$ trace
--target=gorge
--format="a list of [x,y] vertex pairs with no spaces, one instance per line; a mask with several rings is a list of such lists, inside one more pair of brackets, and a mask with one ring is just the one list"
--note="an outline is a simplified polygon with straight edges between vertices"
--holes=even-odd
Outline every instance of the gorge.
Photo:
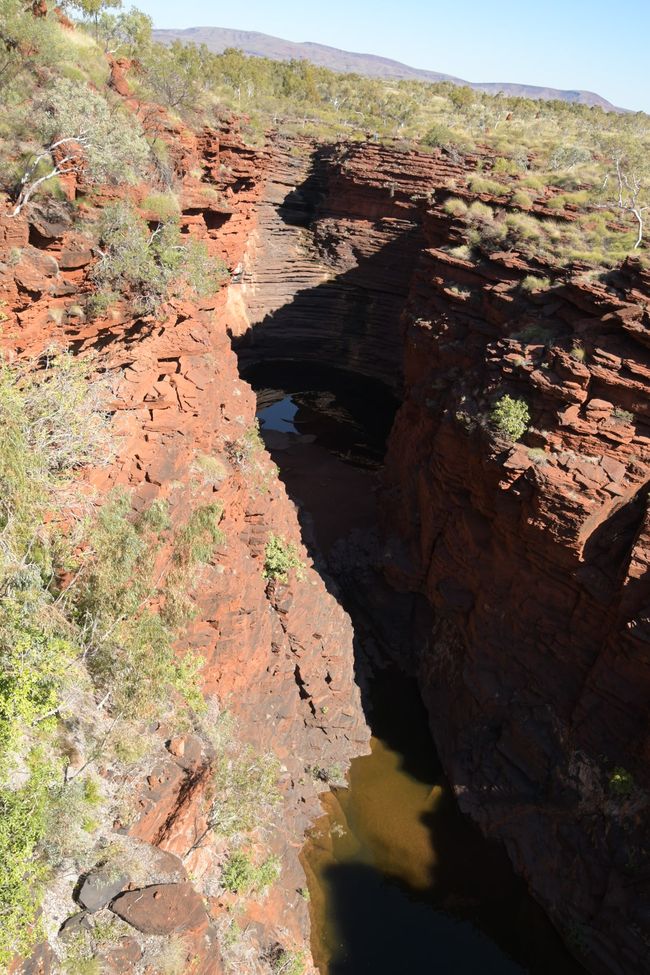
[[[309,965],[309,931],[321,938],[323,909],[313,830],[325,807],[333,825],[368,766],[354,764],[350,794],[338,793],[350,762],[366,762],[374,719],[374,757],[393,703],[399,728],[425,703],[431,739],[421,727],[410,734],[428,769],[408,827],[419,821],[434,786],[458,804],[453,827],[485,866],[476,889],[450,886],[432,911],[443,929],[454,913],[487,914],[490,900],[508,904],[509,936],[489,918],[465,936],[481,942],[463,970],[456,954],[434,971],[590,971],[596,975],[650,972],[648,835],[650,634],[648,614],[650,423],[650,271],[634,256],[602,278],[577,261],[568,266],[506,249],[477,257],[460,253],[466,231],[449,200],[507,209],[511,201],[467,186],[475,157],[364,141],[333,143],[270,131],[258,147],[247,143],[235,116],[194,130],[153,108],[180,199],[180,234],[200,240],[232,275],[222,289],[201,298],[171,297],[160,316],[137,313],[124,301],[93,317],[83,310],[98,252],[89,229],[122,188],[86,186],[82,172],[64,180],[65,200],[35,200],[18,215],[0,214],[2,349],[8,354],[35,361],[55,344],[74,353],[107,388],[116,453],[81,475],[89,490],[128,489],[136,514],[164,500],[172,528],[161,530],[160,564],[173,559],[171,535],[197,506],[218,505],[220,538],[188,587],[196,606],[177,648],[202,655],[201,691],[233,716],[245,744],[273,752],[279,763],[280,814],[260,830],[282,870],[267,896],[238,907],[234,892],[213,882],[229,855],[211,820],[223,740],[204,731],[207,723],[171,730],[164,719],[146,724],[152,751],[132,765],[112,829],[124,847],[118,881],[89,850],[82,871],[67,870],[43,903],[43,936],[34,952],[8,969],[26,975],[58,972],[60,940],[95,930],[93,916],[102,911],[118,924],[111,941],[93,946],[106,973],[150,972],[159,938],[182,939],[182,973],[248,975],[262,958],[278,973],[291,955]],[[514,443],[489,423],[495,401],[506,394],[526,401],[531,425]],[[141,108],[118,58],[111,66],[111,88],[134,113]],[[313,953],[323,975],[349,975],[327,955],[325,932]],[[267,566],[270,536],[295,561],[274,575]],[[134,205],[153,229],[157,222],[144,186],[134,189]],[[372,674],[389,682],[372,719]],[[96,761],[103,782],[117,781],[111,758]],[[84,714],[69,722],[70,738],[83,739]],[[530,208],[538,217],[555,213],[542,198]],[[431,958],[445,937],[432,922]],[[521,287],[532,276],[550,287]]]

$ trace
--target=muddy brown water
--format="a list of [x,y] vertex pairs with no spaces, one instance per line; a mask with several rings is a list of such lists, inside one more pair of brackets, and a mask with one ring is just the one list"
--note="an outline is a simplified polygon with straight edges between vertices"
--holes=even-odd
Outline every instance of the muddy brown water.
[[[346,787],[334,787],[322,795],[324,814],[307,839],[302,856],[309,887],[313,955],[321,975],[519,975],[580,975],[584,970],[570,957],[549,921],[514,874],[503,849],[487,841],[460,811],[437,757],[426,714],[414,679],[393,671],[383,671],[367,683],[364,703],[372,732],[371,753],[353,760]],[[313,367],[271,364],[253,369],[247,377],[257,391],[260,429],[288,490],[298,506],[306,542],[325,558],[338,539],[354,530],[375,528],[375,484],[396,404],[378,385]],[[346,606],[355,623],[353,606]]]

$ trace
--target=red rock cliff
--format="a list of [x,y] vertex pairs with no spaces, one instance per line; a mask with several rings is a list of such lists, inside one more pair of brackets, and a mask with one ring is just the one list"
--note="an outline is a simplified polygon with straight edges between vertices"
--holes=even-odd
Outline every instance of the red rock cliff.
[[[231,462],[229,448],[251,426],[255,398],[239,377],[227,333],[235,334],[242,366],[262,358],[315,359],[381,379],[405,394],[388,449],[384,492],[386,572],[396,587],[426,596],[435,619],[415,661],[438,747],[464,809],[507,847],[514,864],[565,935],[598,973],[650,972],[647,936],[648,642],[647,515],[650,317],[648,274],[631,262],[604,282],[590,281],[580,268],[566,270],[504,253],[470,263],[440,249],[462,235],[440,205],[447,194],[466,194],[463,167],[442,157],[365,145],[322,149],[302,140],[276,140],[261,152],[244,148],[234,132],[169,133],[176,171],[183,179],[183,222],[235,271],[233,284],[204,307],[170,305],[164,322],[135,320],[125,311],[102,323],[85,323],[74,302],[93,257],[91,247],[58,216],[35,207],[27,222],[2,223],[6,247],[20,249],[20,260],[5,269],[2,292],[11,313],[4,344],[28,352],[55,338],[83,353],[92,350],[114,382],[116,429],[123,437],[117,462],[99,482],[131,485],[138,503],[166,496],[179,519],[189,500],[216,498],[224,504],[227,544],[206,570],[195,594],[201,610],[186,643],[206,656],[205,686],[239,713],[246,733],[253,741],[271,741],[286,767],[287,814],[274,842],[289,864],[282,889],[262,920],[268,941],[283,923],[304,934],[307,910],[294,895],[299,877],[294,848],[317,805],[304,768],[346,759],[363,745],[366,733],[353,684],[350,623],[313,570],[303,584],[269,590],[261,575],[262,550],[270,529],[299,539],[295,512],[264,457],[254,478]],[[200,830],[210,757],[197,742],[169,742],[165,759],[139,786],[136,834],[172,854],[185,854]],[[487,421],[495,398],[505,392],[527,400],[533,424],[519,444],[496,439]],[[217,970],[216,953],[205,948],[211,921],[197,906],[196,936],[207,971]],[[554,288],[526,296],[517,285],[532,270],[555,278]],[[209,847],[191,855],[193,873],[208,875],[216,853]],[[609,780],[620,767],[633,778],[628,795],[615,794]],[[219,458],[219,473],[196,475],[199,454]],[[204,181],[221,193],[220,202],[205,202]]]
[[[650,276],[632,261],[600,282],[578,265],[568,269],[506,253],[471,262],[451,256],[444,247],[462,242],[461,229],[440,206],[448,195],[469,196],[462,167],[442,157],[367,145],[306,152],[281,143],[273,148],[273,175],[260,203],[255,246],[248,249],[245,293],[251,322],[260,326],[239,353],[243,363],[261,358],[314,358],[403,387],[405,397],[390,440],[385,475],[386,572],[396,587],[426,595],[435,620],[415,662],[438,747],[464,810],[507,848],[514,863],[566,938],[595,972],[650,972],[647,805],[648,774],[648,546],[647,490],[650,468]],[[527,401],[532,426],[517,445],[495,438],[489,423],[490,409],[504,392]],[[518,285],[531,271],[552,278],[552,288],[528,296]],[[610,784],[617,768],[629,773],[634,784],[623,797]]]
[[[269,842],[284,868],[278,886],[251,920],[260,953],[277,943],[302,945],[308,933],[308,907],[298,891],[305,881],[298,859],[304,831],[320,812],[312,769],[343,766],[366,745],[368,735],[353,675],[351,622],[312,567],[301,543],[296,513],[263,447],[239,451],[254,428],[255,396],[240,376],[227,332],[241,329],[242,306],[237,282],[200,304],[170,302],[160,319],[135,318],[127,306],[119,306],[104,320],[86,321],[80,301],[95,257],[91,240],[72,227],[66,205],[34,205],[18,220],[7,218],[0,223],[3,253],[16,255],[2,267],[0,291],[6,316],[1,344],[13,354],[37,354],[53,342],[93,359],[93,369],[110,382],[117,457],[108,468],[91,476],[101,498],[116,484],[129,488],[136,510],[160,498],[168,502],[173,525],[182,525],[196,504],[222,504],[225,541],[197,580],[192,595],[199,610],[178,651],[197,650],[206,661],[202,676],[205,695],[236,716],[242,738],[277,754],[282,770],[283,811]],[[142,936],[182,934],[191,971],[205,975],[221,972],[216,925],[225,908],[221,899],[212,894],[211,879],[222,853],[212,833],[204,837],[215,749],[194,734],[170,738],[161,726],[159,755],[129,786],[132,813],[127,824],[116,822],[116,828],[166,854],[142,890],[135,883],[111,903],[115,914],[129,923],[132,934],[103,961],[114,971],[128,973],[143,965]],[[182,229],[203,241],[236,272],[255,221],[252,208],[266,170],[265,153],[245,148],[235,128],[193,133],[167,125],[165,136],[171,148],[176,178],[181,182]],[[264,549],[271,531],[296,542],[307,565],[303,581],[268,584],[263,575]],[[52,949],[46,943],[22,971],[49,971],[53,963]],[[51,931],[78,907],[63,895],[46,923]]]

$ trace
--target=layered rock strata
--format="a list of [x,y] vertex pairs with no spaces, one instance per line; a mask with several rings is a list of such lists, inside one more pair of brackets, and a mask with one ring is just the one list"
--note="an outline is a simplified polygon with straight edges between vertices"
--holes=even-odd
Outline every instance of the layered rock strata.
[[[413,660],[430,713],[434,737],[464,809],[506,847],[531,889],[594,973],[648,972],[648,756],[648,549],[650,278],[633,260],[601,281],[579,265],[565,268],[510,252],[467,260],[449,252],[464,239],[464,227],[443,209],[449,195],[471,200],[465,165],[446,156],[364,145],[327,147],[277,138],[260,151],[244,147],[234,131],[191,133],[164,124],[181,186],[184,229],[207,241],[234,271],[231,286],[202,307],[171,303],[164,321],[134,319],[124,307],[106,321],[86,322],[79,304],[94,257],[91,242],[73,229],[64,208],[34,207],[26,220],[1,222],[4,252],[20,254],[3,267],[4,346],[20,353],[36,353],[53,340],[98,359],[96,368],[112,380],[118,461],[93,479],[104,491],[115,483],[132,487],[137,505],[165,497],[178,524],[190,505],[213,498],[223,504],[226,542],[197,583],[198,617],[183,644],[206,656],[205,690],[233,708],[251,741],[272,742],[286,768],[286,816],[273,842],[288,864],[284,881],[257,922],[267,942],[289,919],[297,934],[306,932],[307,908],[294,894],[300,880],[295,856],[301,832],[315,810],[315,788],[304,768],[344,760],[363,747],[366,733],[353,684],[350,623],[314,571],[299,586],[267,587],[260,568],[269,531],[299,540],[296,516],[264,453],[242,468],[233,449],[253,423],[254,396],[238,375],[228,336],[235,336],[242,368],[263,358],[311,360],[380,379],[405,395],[389,444],[384,481],[384,566],[394,587],[427,598],[436,618]],[[203,829],[211,763],[210,747],[199,740],[166,738],[165,754],[138,787],[132,835],[175,857],[185,858]],[[527,401],[532,424],[518,444],[498,439],[490,422],[491,406],[503,393]],[[188,908],[201,963],[218,972],[211,918]],[[169,927],[176,915],[160,871],[150,883],[153,924]],[[189,856],[192,873],[208,877],[219,851],[201,846]],[[551,288],[530,294],[519,286],[531,272],[551,278]],[[114,909],[138,930],[128,892],[119,892]],[[611,784],[622,769],[624,793]],[[219,460],[206,475],[203,456]],[[177,895],[195,905],[190,889]],[[137,940],[123,950],[137,957]],[[496,209],[509,203],[483,198]]]
[[[273,148],[274,174],[261,204],[255,247],[248,250],[245,295],[251,323],[259,326],[239,353],[244,364],[262,357],[317,359],[403,386],[405,399],[391,435],[384,478],[384,561],[388,579],[400,590],[425,595],[436,616],[429,637],[404,665],[416,669],[430,713],[435,740],[464,810],[491,836],[505,843],[513,862],[571,945],[596,973],[649,972],[648,867],[648,544],[647,487],[650,469],[650,275],[635,260],[599,278],[581,264],[567,266],[510,252],[464,258],[455,254],[465,230],[443,207],[449,195],[471,201],[466,168],[438,153],[400,152],[370,144],[317,151],[301,165],[283,143]],[[496,436],[489,412],[505,393],[525,401],[532,417],[528,431],[515,445]],[[543,290],[524,291],[520,283],[533,273]],[[551,215],[542,199],[533,206],[540,217]],[[509,205],[500,198],[481,198],[496,209]],[[615,784],[622,771],[627,785],[622,795]]]

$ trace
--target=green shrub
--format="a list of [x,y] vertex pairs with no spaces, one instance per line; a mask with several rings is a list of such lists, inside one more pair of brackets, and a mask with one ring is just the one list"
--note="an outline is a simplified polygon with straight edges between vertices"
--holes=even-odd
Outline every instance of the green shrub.
[[0,40],[2,55],[2,71],[0,75],[0,90],[5,98],[14,84],[25,83],[25,76],[33,72],[53,69],[63,59],[64,47],[56,19],[52,16],[36,17],[28,14],[21,0],[3,0],[1,8],[2,22]]
[[529,409],[524,399],[516,399],[507,394],[500,398],[491,411],[490,418],[492,423],[496,430],[510,440],[518,441],[525,432],[530,421]]
[[474,201],[470,206],[467,213],[467,221],[473,224],[488,224],[493,222],[494,218],[494,211],[490,206],[479,201]]
[[160,614],[165,623],[174,630],[186,625],[195,616],[196,608],[190,596],[190,591],[195,582],[196,569],[201,565],[209,562],[217,545],[222,545],[226,537],[218,526],[223,512],[223,506],[217,502],[194,509],[185,525],[175,534],[172,565],[166,576],[162,590],[164,601]]
[[121,110],[120,105],[111,105],[103,95],[82,81],[65,78],[58,78],[41,89],[33,109],[32,122],[34,134],[39,137],[39,150],[30,157],[19,184],[16,213],[23,207],[36,190],[62,175],[82,172],[86,182],[107,183],[134,183],[142,173],[149,155],[148,147],[138,123],[132,114]]
[[228,837],[249,832],[265,821],[273,807],[279,803],[281,798],[278,790],[279,764],[274,755],[255,752],[251,747],[245,747],[240,751],[234,750],[232,746],[221,748],[214,765],[214,782],[215,796],[209,816],[209,827],[221,836]]
[[611,794],[620,797],[628,797],[634,791],[635,785],[634,778],[628,771],[621,767],[616,767],[609,780],[609,790]]
[[[3,543],[0,549],[0,747],[2,759],[0,778],[0,857],[3,865],[0,883],[0,964],[4,965],[13,953],[26,953],[40,934],[36,919],[54,836],[59,844],[64,838],[62,810],[72,808],[77,799],[63,784],[63,759],[55,746],[59,715],[69,691],[80,695],[88,685],[82,665],[83,646],[73,620],[54,601],[56,572],[68,552],[57,532],[57,518],[65,517],[71,544],[78,537],[74,511],[80,500],[70,481],[77,467],[109,458],[108,425],[101,410],[102,390],[88,380],[86,368],[70,356],[46,352],[40,361],[0,365],[0,516]],[[96,797],[93,784],[78,780],[79,808],[87,811]]]
[[469,179],[469,186],[472,191],[478,194],[497,196],[504,196],[509,194],[509,188],[501,183],[476,176]]
[[520,289],[525,292],[528,293],[548,290],[552,284],[551,279],[547,277],[538,277],[534,275],[528,275],[523,278],[519,285]]
[[227,859],[221,874],[221,884],[224,889],[232,893],[245,895],[260,894],[274,884],[280,874],[280,861],[276,856],[270,856],[258,865],[254,864],[250,853],[246,851],[234,851]]
[[303,577],[304,564],[300,558],[297,546],[292,542],[287,542],[284,538],[271,534],[265,548],[264,578],[283,582],[287,582],[289,570],[294,569],[299,580]]
[[467,134],[450,128],[440,123],[437,123],[430,127],[422,139],[423,144],[426,146],[441,148],[453,154],[468,153],[472,151],[474,147],[472,141]]
[[[62,638],[46,623],[45,599],[37,609],[33,595],[21,599],[19,594],[16,598],[7,596],[0,601],[0,660],[2,667],[0,674],[0,752],[10,758],[20,752],[19,743],[38,724],[44,732],[55,726],[57,709],[61,700],[63,690],[69,682],[71,664],[80,654],[79,647]],[[41,620],[34,614],[36,609]],[[8,771],[5,764],[3,775]]]
[[140,58],[145,86],[156,101],[178,113],[194,114],[199,106],[209,73],[206,62],[209,55],[207,49],[203,45],[185,44],[177,40],[168,46],[153,44],[143,51]]
[[520,208],[526,210],[530,209],[533,205],[534,201],[530,195],[522,190],[518,190],[513,193],[511,200],[512,205]]
[[532,174],[528,174],[521,180],[521,184],[533,190],[543,190],[545,186],[544,180],[540,177]]
[[254,424],[246,430],[244,434],[235,440],[227,440],[225,446],[225,452],[228,459],[234,466],[245,472],[250,470],[254,465],[255,455],[265,448],[259,429],[259,424],[256,419]]
[[443,206],[444,212],[451,216],[458,218],[466,215],[469,209],[467,204],[464,200],[457,198],[451,198],[446,200]]
[[164,222],[178,217],[180,212],[180,207],[178,199],[172,192],[165,193],[152,193],[146,196],[142,202],[142,209],[146,211],[160,221]]
[[205,563],[209,561],[216,545],[223,543],[225,536],[218,526],[223,514],[223,506],[217,502],[196,508],[190,516],[186,525],[178,533],[175,539],[174,558],[178,564],[192,567],[199,563]]
[[46,813],[50,784],[48,772],[41,757],[34,757],[31,762],[31,774],[27,783],[18,789],[0,788],[0,854],[2,865],[0,877],[0,964],[7,965],[15,953],[26,954],[40,935],[36,921],[48,868],[36,857],[37,846],[46,832]]
[[61,970],[64,975],[102,975],[102,963],[99,958],[93,956],[93,946],[88,933],[81,932],[68,939],[65,944]]
[[[109,693],[114,708],[125,717],[146,717],[165,710],[169,703],[169,691],[175,689],[193,708],[203,708],[203,700],[197,685],[197,677],[203,661],[191,653],[179,660],[173,648],[173,632],[163,617],[146,606],[159,590],[152,574],[159,539],[145,516],[130,520],[130,501],[127,495],[117,493],[99,511],[91,536],[93,551],[80,583],[73,592],[75,609],[88,647],[87,661],[90,672],[100,688]],[[214,511],[199,511],[197,519],[198,531],[192,529],[182,542],[183,558],[191,559],[204,553],[207,538],[213,528]],[[154,524],[159,523],[160,511],[155,511]]]
[[539,240],[543,232],[543,229],[540,223],[534,216],[524,213],[508,213],[505,217],[505,225],[507,229],[508,238],[512,244],[529,253]]
[[152,233],[129,203],[116,203],[105,208],[100,219],[99,234],[104,250],[101,259],[92,271],[101,293],[112,292],[129,298],[137,314],[155,314],[166,299],[172,296],[186,296],[203,297],[218,291],[228,276],[223,262],[210,258],[205,245],[201,242],[183,239],[177,223],[173,220],[162,222]]
[[612,409],[612,417],[621,423],[627,425],[633,423],[635,418],[634,413],[619,407]]
[[452,256],[461,260],[470,261],[474,257],[471,248],[467,245],[463,244],[449,249],[449,254]]
[[545,204],[547,208],[555,210],[563,210],[565,207],[565,197],[562,195],[557,195],[547,200]]
[[497,157],[494,163],[492,170],[493,173],[501,175],[516,175],[520,168],[514,160],[503,157]]

